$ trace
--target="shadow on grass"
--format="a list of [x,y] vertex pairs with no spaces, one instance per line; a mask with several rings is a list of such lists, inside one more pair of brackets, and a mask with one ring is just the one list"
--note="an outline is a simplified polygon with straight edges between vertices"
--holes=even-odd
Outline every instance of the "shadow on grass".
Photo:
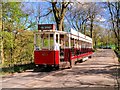
[[7,73],[13,73],[18,72],[19,73],[24,71],[28,69],[33,69],[34,67],[34,63],[30,63],[28,64],[16,65],[15,65],[8,67],[2,67],[2,72]]
[[120,61],[120,51],[114,50],[115,53],[118,58],[119,63]]

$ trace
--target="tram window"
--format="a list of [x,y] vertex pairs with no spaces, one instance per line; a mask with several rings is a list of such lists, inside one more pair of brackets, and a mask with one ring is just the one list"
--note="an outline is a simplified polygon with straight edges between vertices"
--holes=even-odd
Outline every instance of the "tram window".
[[65,44],[64,37],[65,36],[60,34],[60,48],[63,49]]
[[36,36],[35,43],[36,41],[35,46],[35,50],[40,50],[42,45],[41,44],[41,39],[39,34],[36,34]]
[[65,43],[65,47],[69,47],[69,38],[66,36],[64,36]]
[[75,41],[71,40],[71,47],[74,47],[74,42]]
[[56,34],[56,43],[58,43],[58,34]]
[[72,56],[74,56],[75,55],[74,48],[73,46],[71,49]]
[[53,50],[54,49],[54,45],[53,34],[45,34],[44,36],[43,34],[42,41],[42,49],[48,49]]
[[43,34],[42,37],[42,49],[48,49],[49,42],[48,41],[48,34]]
[[50,50],[53,50],[54,49],[54,45],[53,34],[50,34]]
[[65,41],[65,47],[69,47],[69,42],[67,41]]

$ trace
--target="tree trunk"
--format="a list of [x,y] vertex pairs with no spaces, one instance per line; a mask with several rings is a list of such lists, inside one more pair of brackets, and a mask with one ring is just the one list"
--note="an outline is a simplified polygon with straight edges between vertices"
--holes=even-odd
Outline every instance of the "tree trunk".
[[85,21],[84,28],[84,33],[86,36],[86,23]]
[[93,19],[91,19],[90,30],[90,36],[92,39],[92,35],[93,27]]
[[95,47],[96,49],[97,42],[95,39]]
[[1,61],[2,59],[1,63],[4,64],[4,53],[3,42],[3,38],[1,41]]
[[118,36],[118,43],[117,44],[118,48],[117,48],[120,52],[120,36]]
[[57,7],[56,3],[57,5],[57,2],[51,2],[52,4],[52,8],[54,15],[57,26],[57,30],[62,31],[63,31],[64,27],[64,19],[67,7],[69,3],[63,2],[62,1],[61,5],[62,3],[61,8]]
[[[117,49],[120,50],[120,36],[119,23],[120,25],[119,21],[120,23],[119,18],[119,14],[120,10],[119,12],[120,8],[119,10],[120,6],[120,3],[118,2],[114,2],[116,3],[115,6],[116,10],[115,8],[116,12],[117,15],[114,14],[113,10],[111,5],[113,5],[109,2],[108,1],[108,6],[109,12],[111,16],[112,25],[113,31],[115,34],[115,35],[117,42]],[[115,17],[117,18],[114,18]],[[116,20],[117,20],[117,21],[116,22]]]
[[[1,50],[0,49],[1,54],[0,52],[1,56],[1,61],[2,59],[1,63],[4,64],[4,52],[3,39],[3,33],[2,33],[1,34],[0,38],[1,36],[0,40],[1,40],[0,46]],[[3,32],[4,29],[2,19],[2,10],[1,8],[0,12],[1,13],[0,16],[0,26],[1,24],[0,32],[2,32]],[[1,7],[2,8],[2,4],[1,5],[0,9]]]
[[117,17],[116,15],[117,19],[116,26],[117,26],[118,38],[118,50],[120,50],[120,28],[119,30],[120,21],[119,17],[120,9],[119,10],[120,6],[120,2],[117,2]]
[[57,30],[62,31],[63,31],[63,24],[62,20],[58,21],[59,20],[56,20],[57,26]]

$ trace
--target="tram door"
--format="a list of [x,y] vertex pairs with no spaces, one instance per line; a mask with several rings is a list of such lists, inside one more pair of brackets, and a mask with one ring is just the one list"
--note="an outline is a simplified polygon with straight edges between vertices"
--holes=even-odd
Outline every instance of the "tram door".
[[71,50],[69,48],[65,48],[64,51],[64,60],[66,61],[70,61],[71,54]]
[[72,62],[71,61],[71,47],[70,34],[66,35],[68,36],[64,36],[65,43],[64,47],[65,45],[64,50],[64,61]]

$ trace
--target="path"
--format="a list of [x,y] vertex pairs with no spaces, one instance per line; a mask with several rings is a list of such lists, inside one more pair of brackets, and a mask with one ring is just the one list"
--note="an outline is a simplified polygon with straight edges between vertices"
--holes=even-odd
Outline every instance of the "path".
[[[113,90],[119,90],[118,85],[119,87],[120,76],[119,78],[120,70],[119,65],[116,57],[114,53],[111,49],[101,49],[94,53],[92,57],[92,58],[82,63],[77,63],[73,68],[69,69],[62,70],[49,72],[37,72],[27,71],[23,73],[16,74],[12,76],[6,77],[3,78],[2,83],[3,88],[45,88],[55,88],[62,89],[68,88],[72,90],[74,90],[70,88],[77,88],[77,90],[79,90],[79,88],[85,87],[89,89],[87,90],[90,90],[89,88],[94,87],[99,87],[103,88],[107,87]],[[92,88],[91,90],[94,90]]]

